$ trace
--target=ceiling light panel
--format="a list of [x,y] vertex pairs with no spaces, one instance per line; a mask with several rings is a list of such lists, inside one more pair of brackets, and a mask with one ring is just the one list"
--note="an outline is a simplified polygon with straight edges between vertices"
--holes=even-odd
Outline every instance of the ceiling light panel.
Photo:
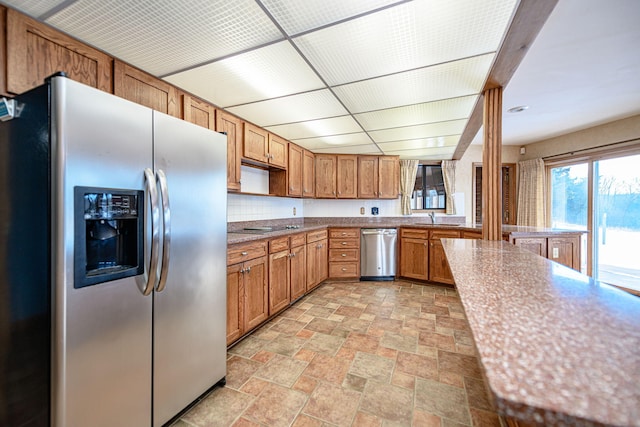
[[505,32],[517,0],[512,0],[432,0],[409,2],[294,38],[296,44],[328,83],[334,85],[446,62],[496,51]]
[[469,118],[477,100],[478,95],[455,98],[432,102],[412,105],[357,114],[354,117],[363,127],[366,131],[373,130],[401,127],[459,119]]
[[160,0],[151,2],[143,0],[78,0],[51,17],[46,22],[74,36],[156,76],[166,75],[227,55],[281,39],[283,36],[254,0],[192,0],[186,1]]
[[372,143],[371,139],[365,133],[361,132],[360,133],[356,133],[341,135],[319,137],[315,138],[293,139],[291,141],[304,146],[304,147],[312,150],[325,147],[352,146],[370,144]]
[[261,0],[264,5],[283,28],[288,35],[294,35],[329,24],[371,11],[398,2],[398,0],[306,0],[302,2],[298,0]]
[[326,148],[322,148],[314,150],[313,151],[317,153],[346,154],[382,154],[380,150],[373,144],[365,144],[367,145],[362,145],[346,147],[339,147],[331,146]]
[[395,107],[476,94],[480,93],[494,57],[494,53],[480,56],[391,75],[340,86],[333,88],[336,94],[351,112],[356,113]]
[[308,65],[300,56],[287,40],[275,44],[234,56],[206,65],[166,77],[165,80],[192,93],[195,93],[218,106],[225,108],[229,106],[247,103],[318,89],[324,87],[322,82]]
[[385,152],[390,151],[423,149],[433,149],[447,147],[455,147],[459,141],[460,137],[460,134],[456,135],[442,136],[427,138],[422,138],[409,140],[389,142],[387,143],[378,143],[379,148]]
[[348,113],[328,89],[316,91],[279,98],[233,107],[226,109],[230,112],[258,125],[263,127],[323,118],[342,116]]
[[2,2],[6,4],[33,17],[37,18],[45,14],[54,8],[61,4],[66,2],[68,0],[11,0]]
[[362,130],[356,121],[350,116],[343,116],[341,117],[335,117],[326,119],[322,119],[267,127],[267,130],[288,139],[292,139],[309,138],[319,136],[327,136],[361,132]]
[[427,138],[450,135],[461,135],[468,120],[462,119],[415,126],[396,128],[368,132],[369,134],[376,143],[381,143],[411,139]]

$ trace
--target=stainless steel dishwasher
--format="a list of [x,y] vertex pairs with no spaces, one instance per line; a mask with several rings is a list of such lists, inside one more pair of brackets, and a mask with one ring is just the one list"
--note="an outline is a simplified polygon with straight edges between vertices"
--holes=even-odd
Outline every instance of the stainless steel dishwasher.
[[396,273],[397,229],[393,228],[361,228],[361,280],[394,280]]

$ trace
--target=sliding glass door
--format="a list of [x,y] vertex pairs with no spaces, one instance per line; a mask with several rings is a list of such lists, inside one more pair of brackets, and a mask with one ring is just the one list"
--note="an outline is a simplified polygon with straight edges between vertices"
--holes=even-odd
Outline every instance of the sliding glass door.
[[552,227],[588,230],[582,249],[582,271],[601,281],[630,289],[640,291],[640,155],[634,154],[615,157],[586,159],[582,162],[553,165],[549,168],[550,186],[550,218]]
[[594,251],[593,276],[598,280],[634,289],[640,290],[640,155],[635,155],[598,161],[594,161],[593,174],[596,180],[594,187],[596,194],[594,200]]

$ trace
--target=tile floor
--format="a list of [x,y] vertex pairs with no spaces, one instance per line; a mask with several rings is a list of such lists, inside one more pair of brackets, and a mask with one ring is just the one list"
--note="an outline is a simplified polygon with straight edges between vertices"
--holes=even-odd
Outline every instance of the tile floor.
[[454,288],[397,282],[327,282],[286,310],[229,350],[226,387],[216,389],[175,423],[173,427],[249,426],[499,426],[500,422],[488,399],[469,329],[457,294]]

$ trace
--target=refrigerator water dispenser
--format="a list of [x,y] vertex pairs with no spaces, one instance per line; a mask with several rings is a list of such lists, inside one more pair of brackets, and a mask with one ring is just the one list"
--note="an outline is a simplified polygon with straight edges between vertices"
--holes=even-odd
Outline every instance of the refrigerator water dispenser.
[[75,263],[74,288],[80,288],[144,273],[143,256],[143,240],[144,218],[142,207],[144,191],[82,187],[75,187],[75,249],[74,253]]

